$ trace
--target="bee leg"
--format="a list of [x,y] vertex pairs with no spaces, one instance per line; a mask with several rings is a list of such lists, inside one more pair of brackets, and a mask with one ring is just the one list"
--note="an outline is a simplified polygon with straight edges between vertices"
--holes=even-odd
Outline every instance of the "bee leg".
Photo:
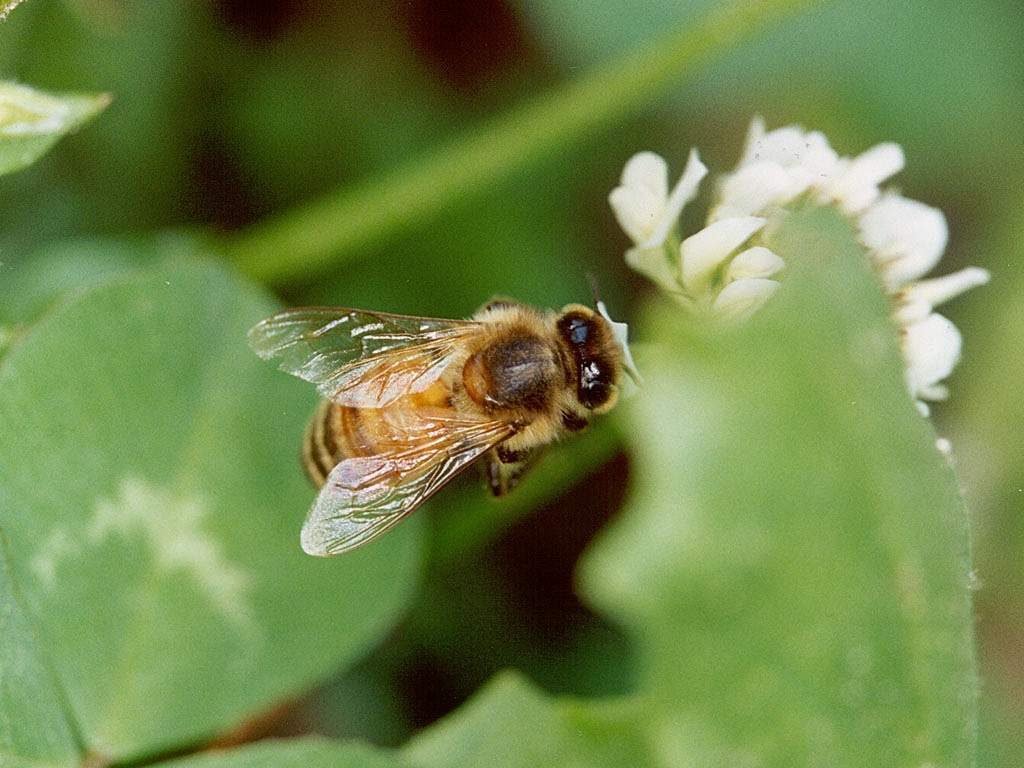
[[511,451],[500,446],[489,451],[485,460],[485,475],[489,489],[495,497],[503,496],[514,488],[521,477],[530,465],[534,452],[530,450]]

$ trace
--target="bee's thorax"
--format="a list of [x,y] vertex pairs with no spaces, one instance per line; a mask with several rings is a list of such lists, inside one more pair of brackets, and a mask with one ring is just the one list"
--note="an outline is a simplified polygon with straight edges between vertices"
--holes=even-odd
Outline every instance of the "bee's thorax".
[[462,378],[466,393],[473,402],[487,411],[519,409],[534,413],[543,412],[549,408],[556,387],[562,379],[556,353],[549,343],[534,335],[522,334],[495,340],[470,356],[463,367]]

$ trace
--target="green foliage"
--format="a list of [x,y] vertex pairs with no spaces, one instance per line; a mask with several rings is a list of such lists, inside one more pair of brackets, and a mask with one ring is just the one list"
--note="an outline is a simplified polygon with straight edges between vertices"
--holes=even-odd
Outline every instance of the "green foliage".
[[49,150],[61,137],[75,130],[105,108],[111,99],[105,95],[52,95],[16,83],[0,81],[0,175],[16,171],[28,166]]
[[296,447],[314,398],[307,388],[261,365],[243,343],[246,328],[273,308],[265,298],[220,269],[201,262],[175,260],[155,270],[110,282],[67,302],[46,316],[4,359],[0,375],[0,523],[10,542],[11,568],[88,749],[123,760],[187,743],[228,727],[282,697],[294,695],[365,651],[393,622],[415,579],[417,530],[414,523],[352,557],[323,562],[302,555],[295,535],[312,495],[296,466]]
[[0,286],[0,323],[16,324],[33,321],[56,301],[76,291],[84,290],[137,267],[138,248],[125,244],[98,240],[63,242],[44,248],[7,270],[4,281]]
[[[794,0],[626,4],[513,3],[520,43],[483,54],[527,64],[480,78],[486,93],[542,94],[515,104],[454,85],[424,4],[279,4],[278,12],[231,20],[231,3],[32,1],[0,25],[0,71],[51,93],[105,91],[117,100],[103,117],[41,159],[66,130],[4,138],[8,112],[0,95],[0,172],[42,161],[0,181],[0,765],[70,766],[100,758],[148,764],[154,755],[198,749],[216,734],[328,732],[396,745],[440,712],[416,709],[425,692],[453,706],[498,666],[514,666],[396,751],[306,739],[183,756],[161,766],[499,766],[973,765],[975,679],[965,515],[951,469],[907,399],[885,310],[845,229],[825,216],[801,217],[775,237],[789,265],[784,289],[748,329],[714,333],[689,325],[672,308],[647,309],[639,326],[647,390],[589,433],[552,449],[508,500],[493,503],[471,477],[455,483],[378,545],[334,561],[301,556],[296,535],[312,495],[295,458],[314,393],[252,358],[243,331],[275,306],[261,292],[196,251],[286,288],[286,304],[330,303],[458,317],[498,292],[550,307],[587,297],[583,273],[595,270],[614,315],[648,298],[626,271],[604,199],[630,153],[650,146],[678,166],[692,142],[719,168],[729,166],[750,114],[822,128],[850,153],[884,137],[906,144],[909,166],[902,183],[950,214],[953,262],[994,264],[995,285],[948,309],[966,334],[965,361],[935,422],[950,438],[975,521],[983,685],[981,764],[1017,766],[1021,716],[1019,643],[1024,636],[1020,339],[1024,330],[1019,273],[1021,139],[1019,8],[1008,0],[961,3],[828,2],[765,33],[769,21],[810,3]],[[526,578],[538,599],[551,584],[542,562],[509,562],[506,531],[535,525],[538,541],[576,534],[582,505],[559,497],[627,452],[631,493],[616,522],[584,559],[578,583],[600,618],[567,610],[563,637],[548,638],[527,620],[508,583]],[[101,98],[31,96],[83,120]],[[460,53],[479,46],[468,6],[460,20]],[[217,225],[193,236],[152,230],[184,222]],[[430,529],[422,586],[414,597],[422,530]],[[528,516],[541,505],[563,509],[555,524]]]
[[675,307],[661,307],[646,322],[654,340],[642,362],[650,384],[625,418],[639,472],[626,513],[584,562],[584,590],[638,639],[642,674],[633,695],[616,700],[548,699],[516,675],[500,675],[457,712],[416,736],[400,751],[404,762],[418,768],[560,764],[572,766],[732,766],[755,757],[763,765],[873,766],[887,762],[965,766],[972,765],[975,707],[966,520],[949,465],[934,447],[934,433],[908,402],[886,306],[845,223],[827,211],[797,214],[775,237],[772,248],[785,256],[792,272],[776,301],[746,328],[715,333],[688,324]]
[[418,768],[471,768],[484,765],[494,768],[529,768],[540,765],[558,765],[573,768],[585,766],[642,766],[648,764],[643,744],[636,736],[631,708],[618,704],[595,707],[567,701],[553,702],[517,676],[509,674],[497,677],[458,712],[414,738],[403,750],[404,757]]
[[3,642],[3,651],[0,655],[0,765],[12,768],[26,768],[37,765],[73,765],[77,763],[78,750],[57,689],[39,653],[36,637],[18,599],[10,575],[4,553],[0,549],[0,636]]
[[796,215],[775,238],[772,249],[783,255],[791,270],[777,299],[746,328],[714,336],[686,326],[674,308],[655,312],[646,325],[660,341],[642,364],[650,384],[628,416],[639,473],[629,511],[585,562],[583,586],[598,604],[631,626],[643,649],[642,689],[649,693],[653,710],[645,722],[667,765],[733,766],[756,756],[759,765],[871,766],[885,764],[965,766],[972,765],[975,713],[967,521],[950,468],[934,446],[935,435],[908,400],[887,308],[845,223],[828,211]]
[[305,738],[285,741],[269,741],[229,751],[208,753],[183,758],[160,764],[161,768],[411,768],[397,759],[367,746],[352,744],[343,745],[316,738]]
[[115,277],[132,272],[163,259],[189,255],[203,251],[203,241],[195,235],[169,231],[150,236],[140,236],[120,238],[85,238],[59,241],[39,248],[5,271],[5,279],[0,285],[0,324],[27,325],[38,319],[40,315],[60,301],[109,281]]
[[1024,360],[1019,351],[1024,332],[1024,277],[1013,260],[1021,251],[1020,227],[1024,210],[1024,200],[1017,200],[1013,211],[1000,223],[999,229],[986,235],[982,249],[1008,254],[1006,262],[995,265],[996,279],[988,298],[970,297],[965,332],[970,344],[963,372],[963,402],[954,415],[952,433],[957,450],[957,465],[973,515],[974,566],[978,575],[977,602],[982,688],[980,765],[1014,767],[1024,752],[1024,733],[1019,726],[1024,718],[1024,701],[1020,687],[1020,639],[1024,634],[1024,476],[1024,405],[1019,384],[1024,376]]

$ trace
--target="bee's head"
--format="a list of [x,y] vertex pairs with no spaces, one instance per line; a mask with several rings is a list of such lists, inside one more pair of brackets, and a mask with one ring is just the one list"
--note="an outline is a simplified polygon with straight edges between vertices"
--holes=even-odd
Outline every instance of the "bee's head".
[[577,399],[583,407],[596,413],[604,413],[614,406],[618,397],[618,383],[622,362],[622,354],[609,322],[599,314],[583,305],[572,304],[563,308],[556,321],[559,337],[571,353],[573,364]]

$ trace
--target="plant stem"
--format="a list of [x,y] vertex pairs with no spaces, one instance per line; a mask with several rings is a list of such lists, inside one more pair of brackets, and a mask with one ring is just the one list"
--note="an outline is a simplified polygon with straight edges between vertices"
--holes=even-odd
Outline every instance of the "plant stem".
[[714,55],[724,53],[746,37],[766,28],[768,24],[815,2],[811,0],[737,0],[646,49],[624,57],[584,79],[541,96],[506,115],[500,116],[436,151],[379,176],[303,204],[237,234],[224,244],[229,257],[242,271],[259,280],[278,283],[306,279],[355,257],[357,250],[394,233],[398,229],[437,214],[465,197],[478,193],[510,171],[540,157],[609,122],[620,119]]

